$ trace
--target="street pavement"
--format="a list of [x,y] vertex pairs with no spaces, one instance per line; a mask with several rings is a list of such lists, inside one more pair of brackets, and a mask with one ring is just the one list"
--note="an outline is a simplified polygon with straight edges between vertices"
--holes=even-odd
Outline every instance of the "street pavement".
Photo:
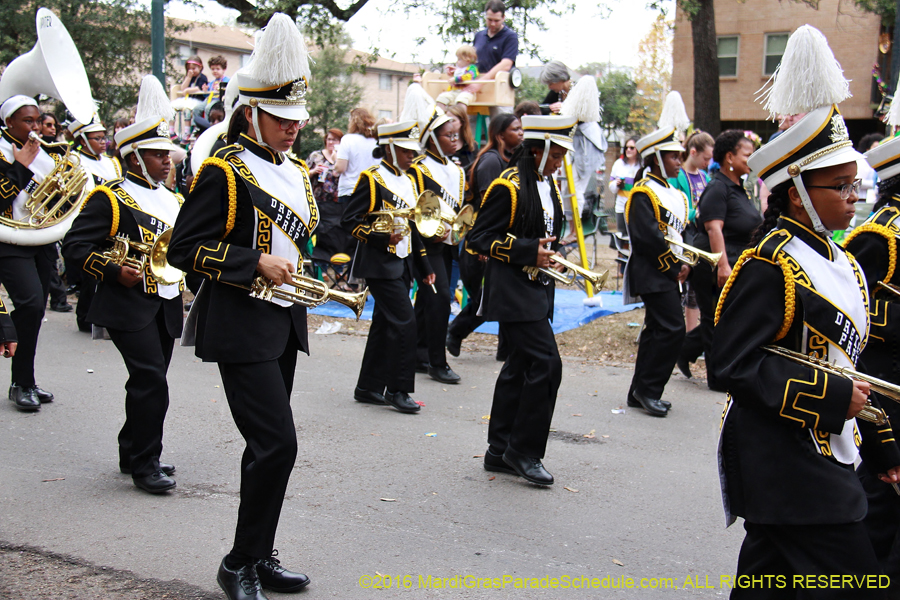
[[[415,399],[426,404],[417,416],[353,402],[352,394],[366,338],[340,334],[310,335],[312,356],[299,356],[292,405],[299,443],[298,458],[288,488],[276,543],[282,565],[308,574],[313,581],[300,598],[625,598],[728,597],[722,577],[733,575],[743,531],[739,524],[725,530],[715,459],[718,428],[724,396],[679,375],[673,376],[664,395],[674,406],[664,420],[624,406],[632,370],[588,365],[579,359],[566,359],[545,464],[557,483],[545,489],[508,475],[489,473],[482,469],[493,384],[501,365],[487,352],[466,352],[449,362],[462,377],[461,385],[443,385],[418,374]],[[36,358],[38,383],[58,398],[35,414],[18,413],[9,401],[0,406],[0,545],[26,548],[147,581],[170,582],[171,590],[191,589],[208,598],[223,597],[214,582],[218,563],[230,547],[239,499],[239,463],[244,444],[231,419],[216,366],[196,360],[191,348],[176,347],[169,375],[171,402],[166,422],[163,461],[177,464],[177,490],[161,497],[142,493],[117,469],[116,436],[124,418],[125,368],[113,344],[78,332],[71,314],[47,313]],[[15,584],[16,572],[0,578]]]

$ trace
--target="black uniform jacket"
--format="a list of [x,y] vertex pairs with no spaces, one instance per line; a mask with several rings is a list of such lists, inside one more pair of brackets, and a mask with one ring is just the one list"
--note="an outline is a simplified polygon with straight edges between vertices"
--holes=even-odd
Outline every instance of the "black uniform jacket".
[[[441,185],[434,179],[433,175],[426,166],[421,163],[426,155],[422,155],[415,160],[411,169],[416,172],[416,179],[424,184],[422,190],[427,190],[436,194],[439,198],[443,198],[447,204],[452,206],[452,201],[445,197],[445,191]],[[428,238],[423,236],[423,242],[428,255],[437,255],[442,253],[447,245],[440,239],[436,238]],[[428,150],[425,153],[435,160],[443,164],[455,164],[450,161],[435,154]],[[464,195],[464,190],[461,189],[464,183],[464,174],[460,170],[460,186],[455,190],[447,190],[459,195]],[[445,228],[450,226],[445,222]],[[462,196],[459,201],[462,203]]]
[[[359,241],[353,267],[354,276],[362,278],[395,279],[402,277],[404,272],[404,259],[397,258],[395,246],[390,245],[390,234],[373,232],[371,219],[367,217],[370,212],[397,208],[395,194],[383,184],[379,171],[383,169],[398,177],[400,171],[383,160],[379,165],[368,168],[362,172],[344,210],[341,226]],[[411,242],[407,258],[412,257],[416,272],[423,277],[434,273],[427,258],[423,241],[413,221],[409,221]],[[422,191],[424,184],[418,171],[406,172],[412,183],[413,192],[417,195]]]
[[[860,368],[870,375],[896,383],[900,383],[900,307],[897,303],[900,299],[896,294],[887,291],[879,282],[900,286],[897,261],[897,237],[900,233],[900,198],[894,197],[863,224],[853,229],[845,239],[844,246],[857,260],[863,270],[870,294],[869,314],[870,329],[868,342],[860,357]],[[900,404],[889,400],[882,403],[892,419],[900,421]]]
[[[27,188],[35,173],[17,161],[8,162],[5,156],[0,152],[0,214],[12,219],[12,206],[13,202],[22,190]],[[0,258],[7,256],[16,257],[34,257],[40,252],[44,252],[55,258],[56,254],[55,244],[47,244],[35,246],[14,245],[0,242]],[[1,129],[0,136],[20,149],[24,144],[11,136],[7,129]],[[66,150],[54,147],[47,150],[58,163]]]
[[662,214],[665,210],[647,185],[649,178],[665,188],[672,188],[666,181],[651,174],[648,178],[635,183],[626,206],[625,214],[631,246],[631,253],[627,265],[627,274],[630,292],[635,295],[663,292],[678,289],[677,277],[683,264],[676,257],[665,240],[666,232],[666,224]]
[[[852,392],[851,380],[828,374],[763,351],[761,346],[773,344],[806,354],[823,341],[810,330],[806,348],[803,344],[803,332],[808,326],[829,333],[829,324],[816,319],[811,305],[803,306],[805,272],[795,261],[780,249],[796,235],[821,255],[833,260],[832,246],[811,230],[793,220],[781,218],[777,226],[758,246],[744,251],[721,293],[713,342],[715,377],[730,393],[722,433],[720,460],[731,514],[761,524],[819,524],[856,522],[866,516],[867,500],[852,465],[839,464],[831,455],[829,437],[842,431]],[[856,419],[862,438],[861,455],[877,473],[900,464],[900,456],[890,424],[878,427]],[[861,294],[866,294],[861,273],[857,273]],[[876,396],[871,396],[872,404],[879,406]]]
[[[268,229],[257,231],[254,205],[242,174],[250,172],[235,154],[244,149],[277,165],[288,159],[261,146],[245,135],[241,135],[238,144],[226,146],[205,161],[195,177],[192,189],[180,212],[173,233],[168,255],[169,263],[187,272],[196,273],[207,279],[195,302],[201,303],[191,309],[198,311],[195,354],[205,361],[228,363],[247,363],[273,360],[282,355],[292,326],[304,352],[308,353],[306,308],[300,305],[284,306],[249,297],[249,286],[259,274],[256,270],[263,249],[253,247],[256,239],[263,247],[269,235],[282,235],[280,231]],[[318,214],[308,181],[305,195],[311,212],[310,229],[314,229]],[[305,247],[308,237],[305,233],[299,247]]]
[[[485,284],[483,289],[481,311],[486,320],[506,322],[530,322],[553,317],[555,285],[553,278],[545,285],[539,281],[532,281],[522,268],[536,265],[539,242],[539,238],[525,237],[526,223],[537,221],[544,223],[540,200],[535,200],[535,214],[525,215],[519,201],[519,178],[517,166],[505,170],[491,185],[486,192],[474,226],[465,239],[467,250],[490,257],[485,272]],[[558,240],[564,218],[559,192],[552,180],[550,187],[554,205],[553,234],[558,239],[550,244],[555,251],[559,246]]]
[[[96,293],[91,303],[87,320],[95,325],[125,331],[136,331],[148,326],[163,305],[167,331],[174,338],[181,337],[183,321],[183,305],[181,295],[165,300],[156,293],[156,281],[149,272],[149,260],[144,273],[146,286],[140,282],[129,288],[117,282],[121,267],[101,253],[113,246],[110,237],[121,235],[135,241],[152,243],[153,239],[146,240],[131,210],[139,210],[129,195],[119,185],[125,180],[119,179],[97,187],[91,192],[63,241],[63,255],[70,266],[79,268],[98,281]],[[150,184],[140,176],[129,173],[125,176],[133,183],[151,189]]]

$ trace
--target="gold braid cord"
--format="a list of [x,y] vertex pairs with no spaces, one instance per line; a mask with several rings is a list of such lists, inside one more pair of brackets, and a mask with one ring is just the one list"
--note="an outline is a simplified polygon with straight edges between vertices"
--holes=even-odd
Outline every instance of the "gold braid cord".
[[120,218],[119,213],[118,200],[114,192],[109,187],[102,185],[95,188],[84,202],[79,209],[79,211],[83,211],[89,200],[96,196],[105,195],[110,202],[112,213],[112,218],[109,236],[114,237],[118,231],[119,219]]
[[852,230],[845,239],[842,245],[846,250],[848,244],[859,235],[865,233],[873,233],[885,238],[888,244],[888,256],[889,260],[888,271],[883,281],[890,283],[895,271],[897,258],[897,239],[895,233],[889,228],[883,225],[872,223],[867,223]]
[[236,219],[236,185],[234,172],[231,167],[225,160],[215,157],[211,157],[204,160],[193,181],[190,192],[193,192],[194,188],[199,180],[202,172],[209,165],[217,167],[223,171],[226,177],[228,192],[228,211],[225,232],[223,239],[227,237],[234,228]]
[[508,188],[510,195],[511,207],[509,224],[509,228],[512,228],[514,221],[517,208],[517,188],[512,181],[498,178],[494,180],[484,194],[482,202],[482,208],[495,187],[499,185]]
[[[659,200],[655,193],[646,185],[640,185],[639,181],[631,190],[627,201],[624,216],[625,214],[626,224],[629,220],[630,208],[633,197],[636,192],[640,192],[645,194],[649,197],[654,213],[654,215],[658,223],[660,222],[660,217]],[[663,230],[662,227],[659,229]]]

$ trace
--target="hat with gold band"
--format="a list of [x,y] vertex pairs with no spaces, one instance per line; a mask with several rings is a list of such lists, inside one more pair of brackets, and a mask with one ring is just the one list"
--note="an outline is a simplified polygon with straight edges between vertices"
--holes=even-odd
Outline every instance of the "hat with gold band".
[[176,150],[175,146],[171,143],[168,121],[174,117],[174,112],[162,86],[158,79],[152,75],[146,75],[142,80],[134,124],[122,129],[114,135],[118,150],[124,156],[136,150],[142,149]]
[[664,129],[658,129],[639,139],[636,143],[636,148],[642,159],[647,156],[656,152],[671,151],[683,152],[685,149],[677,138],[675,127],[669,127]]
[[549,156],[551,144],[555,144],[567,150],[574,151],[573,137],[578,127],[578,119],[574,116],[550,115],[546,116],[530,115],[523,115],[521,119],[525,140],[542,140],[544,144],[542,158],[537,172],[542,173]]
[[98,113],[93,113],[91,120],[87,123],[83,123],[77,120],[73,120],[68,126],[68,131],[75,137],[84,134],[94,132],[105,132],[106,129],[101,122]]
[[900,172],[900,137],[894,137],[867,151],[864,155],[868,163],[876,172],[879,179],[884,180],[897,176]]
[[421,148],[419,140],[420,138],[420,129],[416,121],[406,121],[398,123],[384,124],[377,126],[377,143],[380,145],[391,145],[419,152]]
[[307,121],[309,117],[306,97],[308,89],[308,79],[302,76],[296,79],[273,85],[268,85],[240,72],[236,75],[238,83],[239,94],[238,98],[239,104],[254,107],[258,107],[268,113],[280,118],[298,121]]

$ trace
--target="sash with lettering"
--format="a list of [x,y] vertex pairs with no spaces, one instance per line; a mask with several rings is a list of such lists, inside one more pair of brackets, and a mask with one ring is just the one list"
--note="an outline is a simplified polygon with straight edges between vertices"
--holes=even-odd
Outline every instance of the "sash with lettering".
[[[373,169],[371,172],[380,189],[380,194],[382,201],[386,208],[401,209],[411,208],[401,194],[390,188],[388,184],[378,169]],[[410,236],[406,235],[394,246],[389,246],[387,251],[393,253],[399,258],[404,258],[409,255],[410,243]],[[415,189],[408,174],[404,173],[399,176],[394,176],[394,179],[400,179],[401,182],[408,181],[410,186],[409,190],[415,198]],[[407,219],[398,218],[394,218],[395,224],[401,224],[406,223]]]
[[[254,248],[289,260],[296,265],[298,273],[302,270],[302,254],[319,219],[318,212],[309,180],[291,160],[285,160],[279,166],[245,150],[230,156],[226,159],[245,183],[255,210],[256,234]],[[273,299],[274,303],[287,307],[293,305],[289,300]],[[290,286],[284,283],[281,287],[287,291],[296,291]]]

